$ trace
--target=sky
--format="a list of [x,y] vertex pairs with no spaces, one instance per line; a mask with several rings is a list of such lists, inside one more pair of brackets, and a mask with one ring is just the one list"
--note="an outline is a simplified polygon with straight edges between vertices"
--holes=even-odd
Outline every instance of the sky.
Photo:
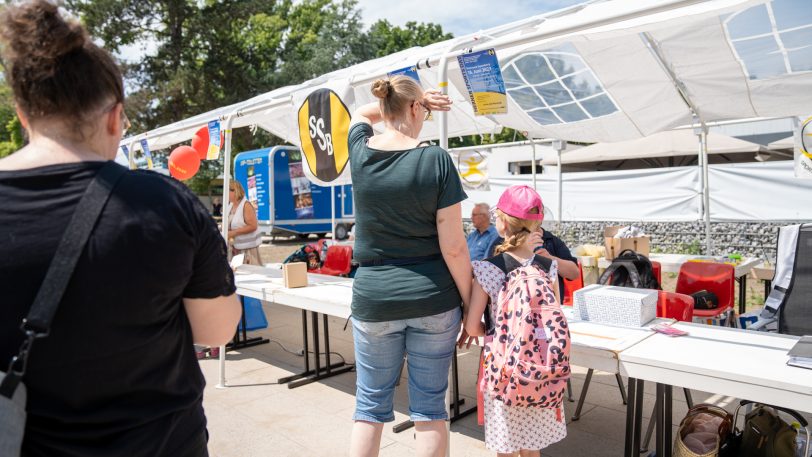
[[453,33],[456,37],[466,34],[515,21],[524,18],[559,9],[584,2],[586,0],[503,0],[499,1],[487,0],[414,0],[397,2],[376,0],[358,0],[358,6],[361,10],[363,23],[368,26],[380,19],[385,19],[394,25],[402,26],[408,21],[431,22],[441,25],[444,31]]

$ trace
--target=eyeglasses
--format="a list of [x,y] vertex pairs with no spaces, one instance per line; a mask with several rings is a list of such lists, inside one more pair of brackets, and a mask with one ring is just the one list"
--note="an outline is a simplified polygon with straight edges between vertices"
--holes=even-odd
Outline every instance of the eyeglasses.
[[433,118],[431,109],[428,107],[423,103],[419,101],[416,101],[412,103],[413,107],[414,103],[418,103],[425,111],[424,117],[424,121],[432,120]]

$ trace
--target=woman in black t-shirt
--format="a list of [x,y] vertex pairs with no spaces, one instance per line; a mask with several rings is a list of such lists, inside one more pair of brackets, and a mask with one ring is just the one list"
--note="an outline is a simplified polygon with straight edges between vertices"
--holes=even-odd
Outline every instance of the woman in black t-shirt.
[[[22,456],[195,456],[206,456],[206,422],[202,407],[204,380],[194,354],[193,342],[217,347],[231,338],[240,315],[232,274],[226,260],[226,246],[207,210],[183,184],[152,172],[130,170],[118,181],[79,259],[51,325],[50,336],[35,341],[23,380],[28,390],[27,417]],[[5,77],[13,91],[18,114],[31,143],[0,161],[0,195],[4,195],[0,219],[0,366],[5,367],[24,341],[19,325],[27,314],[63,234],[82,195],[102,165],[113,159],[127,123],[121,74],[109,54],[95,45],[78,22],[63,20],[55,5],[45,0],[5,6],[0,22]]]

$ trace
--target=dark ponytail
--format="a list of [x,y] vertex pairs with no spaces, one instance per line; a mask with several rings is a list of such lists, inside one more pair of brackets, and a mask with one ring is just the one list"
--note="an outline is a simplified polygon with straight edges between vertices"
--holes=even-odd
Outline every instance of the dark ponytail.
[[0,37],[3,46],[2,53],[5,76],[14,94],[15,101],[22,112],[31,119],[54,116],[81,123],[86,120],[86,116],[104,107],[105,103],[124,102],[123,84],[120,70],[109,53],[94,44],[84,28],[78,21],[64,18],[55,4],[45,0],[34,0],[5,6],[0,17]]

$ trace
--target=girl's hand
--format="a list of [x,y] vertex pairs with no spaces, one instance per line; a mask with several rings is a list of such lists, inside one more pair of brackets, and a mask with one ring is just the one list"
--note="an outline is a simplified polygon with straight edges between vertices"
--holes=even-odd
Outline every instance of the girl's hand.
[[443,94],[437,90],[429,90],[424,92],[423,100],[422,102],[424,106],[432,111],[449,111],[452,103],[453,103],[448,95]]
[[470,349],[472,343],[479,345],[479,341],[478,337],[474,336],[469,336],[467,332],[463,329],[461,334],[458,340],[458,346],[461,350],[465,344],[466,349]]

